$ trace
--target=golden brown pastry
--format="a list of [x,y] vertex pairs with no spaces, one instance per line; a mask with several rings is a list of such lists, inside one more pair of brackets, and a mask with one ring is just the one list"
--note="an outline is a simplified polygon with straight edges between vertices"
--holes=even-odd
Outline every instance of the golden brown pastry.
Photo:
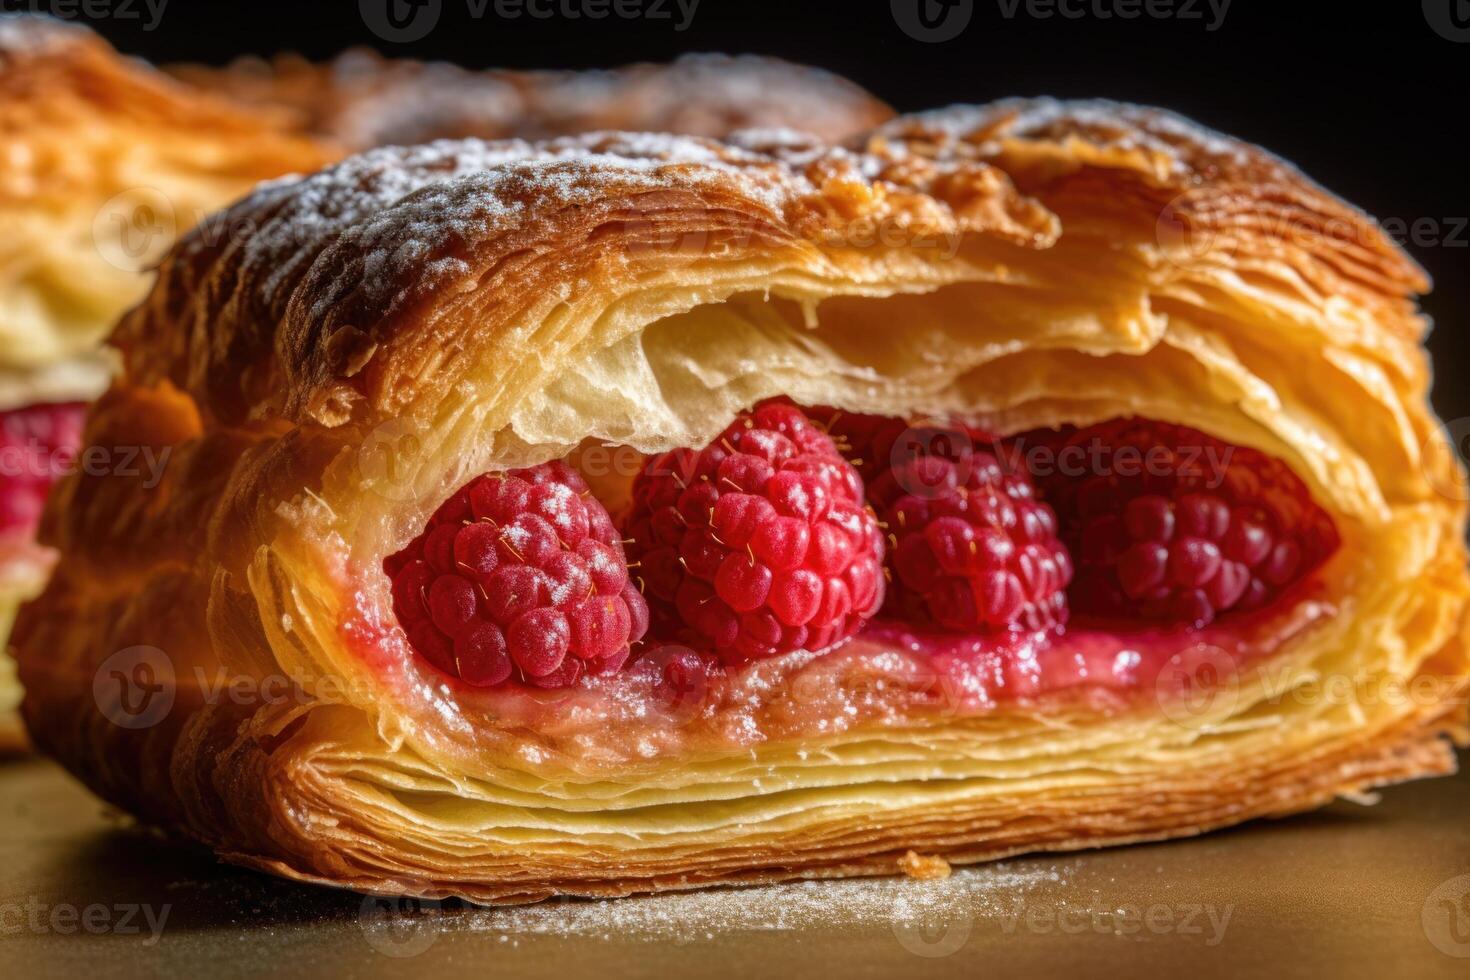
[[[0,25],[0,140],[9,156],[0,180],[0,219],[7,230],[0,255],[0,453],[14,453],[11,464],[0,463],[0,643],[18,603],[39,591],[51,558],[32,542],[41,502],[55,476],[72,468],[81,407],[105,389],[113,361],[98,345],[119,316],[146,293],[154,265],[177,236],[245,193],[260,180],[318,168],[355,147],[456,135],[537,135],[594,128],[677,129],[719,135],[735,127],[801,124],[829,136],[867,128],[891,115],[879,102],[836,76],[767,59],[699,56],[667,66],[638,66],[613,72],[470,73],[449,65],[390,62],[358,51],[327,67],[282,58],[273,74],[245,63],[228,70],[180,69],[188,85],[120,55],[87,29],[36,16],[2,16]],[[0,719],[21,696],[9,663],[0,652]],[[222,244],[243,230],[213,222],[205,230]],[[15,725],[0,725],[0,747],[14,744]],[[108,458],[143,470],[124,448]]]
[[268,61],[247,57],[223,69],[194,65],[175,66],[169,70],[190,84],[219,91],[238,101],[285,109],[306,129],[356,149],[459,137],[548,137],[600,130],[652,131],[718,137],[743,128],[793,128],[833,141],[865,131],[893,116],[889,108],[854,83],[817,68],[751,55],[691,54],[667,64],[639,64],[608,70],[570,71],[469,70],[450,64],[387,59],[368,49],[352,49],[330,63],[314,63],[290,54]]
[[260,180],[319,167],[335,155],[286,131],[278,115],[248,110],[188,88],[136,62],[121,58],[90,31],[40,18],[5,17],[0,26],[0,80],[7,96],[0,108],[0,132],[8,152],[0,189],[0,212],[8,230],[0,257],[4,288],[0,295],[0,363],[10,368],[47,365],[92,352],[121,311],[141,297],[148,283],[138,272],[163,255],[173,237],[210,212],[242,195]]
[[172,458],[157,490],[121,479],[70,478],[47,507],[43,538],[62,554],[55,576],[16,625],[28,725],[36,741],[105,798],[255,869],[345,887],[500,902],[862,874],[1185,835],[1450,771],[1466,730],[1464,481],[1427,403],[1420,272],[1364,218],[1265,153],[1152,109],[1039,100],[895,119],[850,150],[787,139],[730,142],[637,135],[374,150],[297,183],[264,187],[229,214],[258,231],[236,247],[192,236],[163,264],[159,286],[116,330],[125,370],[87,422],[90,442],[139,441]]
[[[312,171],[341,154],[293,133],[281,114],[240,107],[185,87],[141,64],[123,59],[89,30],[44,18],[0,15],[0,140],[5,162],[0,177],[0,401],[0,612],[0,642],[18,603],[40,590],[50,558],[33,540],[42,499],[54,476],[74,468],[82,405],[105,390],[114,363],[98,346],[123,310],[143,297],[150,282],[148,271],[178,235],[212,212],[246,193],[260,180],[295,171]],[[20,697],[8,659],[0,652],[0,719]],[[0,720],[0,746],[13,746],[15,725]]]

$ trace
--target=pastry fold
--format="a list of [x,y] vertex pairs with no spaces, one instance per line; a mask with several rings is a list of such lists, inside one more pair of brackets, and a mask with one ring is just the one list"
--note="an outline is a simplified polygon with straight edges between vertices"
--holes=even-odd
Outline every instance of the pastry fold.
[[[1254,817],[1291,813],[1455,766],[1451,741],[1465,739],[1465,482],[1428,404],[1421,273],[1366,219],[1267,154],[1162,112],[1110,104],[1038,101],[955,108],[897,119],[845,147],[760,133],[727,141],[629,135],[372,150],[302,181],[265,186],[229,212],[256,234],[229,246],[191,236],[163,263],[157,288],[114,332],[125,370],[87,423],[90,442],[136,441],[171,455],[161,484],[76,476],[52,496],[42,534],[62,555],[52,582],[16,624],[27,723],[36,741],[105,798],[253,868],[351,888],[502,902],[897,871],[911,851],[958,861],[1187,835]],[[738,411],[776,394],[862,413],[958,416],[998,435],[1132,414],[1187,425],[1286,461],[1335,520],[1343,542],[1267,658],[1244,665],[1186,721],[1151,684],[1132,697],[1024,696],[971,709],[936,693],[909,658],[799,653],[759,663],[652,717],[635,673],[544,696],[452,685],[414,656],[394,618],[382,561],[416,535],[433,509],[472,476],[608,443],[650,453],[707,443]],[[98,693],[112,658],[143,646],[172,702],[146,727],[123,726]]]

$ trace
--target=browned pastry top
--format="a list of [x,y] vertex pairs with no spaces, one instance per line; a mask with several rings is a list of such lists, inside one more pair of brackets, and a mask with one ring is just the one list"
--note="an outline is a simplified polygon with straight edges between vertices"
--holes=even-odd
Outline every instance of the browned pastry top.
[[[671,193],[727,211],[733,224],[791,247],[839,239],[855,220],[879,220],[999,238],[1028,249],[1048,249],[1069,221],[1117,219],[1126,213],[1162,216],[1148,237],[1182,234],[1242,268],[1285,260],[1302,289],[1324,296],[1345,293],[1378,311],[1378,320],[1410,350],[1424,330],[1411,297],[1428,286],[1423,274],[1366,216],[1328,194],[1276,157],[1163,112],[1110,103],[1036,100],[947,109],[895,119],[847,149],[791,134],[752,131],[724,143],[687,137],[599,134],[543,142],[471,140],[367,152],[298,182],[266,187],[233,209],[232,220],[259,230],[250,240],[230,245],[191,238],[164,265],[161,285],[114,336],[136,381],[172,380],[220,420],[275,414],[334,422],[394,413],[402,391],[433,366],[447,384],[496,338],[491,324],[518,299],[507,288],[467,336],[443,314],[502,263],[516,259],[540,270],[517,279],[532,296],[562,275],[575,258],[594,276],[619,274],[598,237],[639,232]],[[1417,360],[1406,353],[1400,369],[1412,374]],[[465,357],[439,357],[445,348],[464,351]]]

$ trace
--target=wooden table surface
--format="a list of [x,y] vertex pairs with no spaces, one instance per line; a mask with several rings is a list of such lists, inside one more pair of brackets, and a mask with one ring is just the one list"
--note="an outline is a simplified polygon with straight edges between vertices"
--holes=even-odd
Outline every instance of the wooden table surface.
[[1316,814],[1253,824],[1189,841],[1017,859],[960,871],[940,883],[897,880],[819,883],[604,902],[555,902],[511,910],[393,903],[288,883],[219,864],[206,852],[128,827],[49,762],[22,760],[0,763],[0,977],[238,976],[619,978],[641,976],[786,980],[809,976],[1124,977],[1470,977],[1470,775],[1391,788],[1374,808],[1341,802]]

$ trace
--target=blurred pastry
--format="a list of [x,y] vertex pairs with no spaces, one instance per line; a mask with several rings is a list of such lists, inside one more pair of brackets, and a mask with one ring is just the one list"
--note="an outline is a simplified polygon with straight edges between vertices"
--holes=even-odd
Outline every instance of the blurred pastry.
[[745,128],[793,128],[832,142],[869,129],[892,116],[892,110],[856,84],[821,69],[753,55],[690,54],[667,64],[639,64],[608,70],[568,71],[469,70],[450,64],[387,59],[369,50],[356,48],[327,63],[314,63],[290,54],[269,61],[247,57],[223,69],[184,64],[170,69],[176,76],[197,86],[218,90],[239,101],[287,109],[304,128],[356,149],[457,137],[538,138],[600,130],[653,131],[717,137]]

